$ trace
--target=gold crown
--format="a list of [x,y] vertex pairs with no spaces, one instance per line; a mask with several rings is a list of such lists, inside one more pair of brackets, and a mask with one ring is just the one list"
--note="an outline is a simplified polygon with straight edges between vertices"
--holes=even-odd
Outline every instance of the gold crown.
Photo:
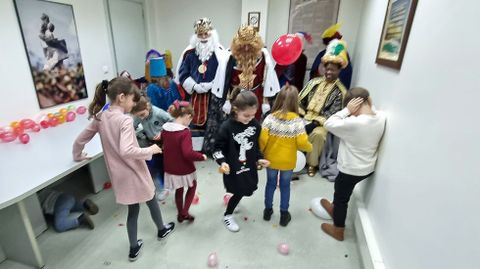
[[194,25],[195,34],[202,34],[207,33],[213,29],[212,25],[211,24],[211,20],[207,18],[202,18],[198,20],[197,20]]
[[253,26],[247,25],[243,26],[241,26],[238,30],[236,35],[235,38],[237,41],[238,42],[242,44],[249,44],[256,41],[259,37],[258,33]]

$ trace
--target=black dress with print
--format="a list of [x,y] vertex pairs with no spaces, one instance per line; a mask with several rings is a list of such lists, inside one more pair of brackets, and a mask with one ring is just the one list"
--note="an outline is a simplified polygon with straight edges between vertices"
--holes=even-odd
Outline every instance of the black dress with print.
[[223,179],[226,190],[231,193],[246,196],[251,196],[256,189],[258,184],[257,161],[263,157],[260,152],[258,143],[261,127],[259,123],[254,119],[247,124],[240,123],[231,117],[221,125],[216,137],[215,150],[213,156],[219,165],[224,162],[230,165],[230,174],[223,174]]

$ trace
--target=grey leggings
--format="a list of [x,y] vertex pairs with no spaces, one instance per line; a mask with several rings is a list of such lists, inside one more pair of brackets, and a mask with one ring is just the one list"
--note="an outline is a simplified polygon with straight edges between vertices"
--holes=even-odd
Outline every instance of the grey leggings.
[[[127,228],[128,236],[131,248],[137,246],[137,223],[139,212],[140,207],[138,203],[134,204],[128,205]],[[164,226],[160,209],[155,197],[148,201],[146,203],[150,211],[151,216],[153,220],[156,225],[158,230],[163,230]]]

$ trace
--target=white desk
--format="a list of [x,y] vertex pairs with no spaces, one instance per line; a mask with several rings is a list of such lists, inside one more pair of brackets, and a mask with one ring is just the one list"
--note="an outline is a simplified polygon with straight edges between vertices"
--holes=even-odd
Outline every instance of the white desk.
[[[35,233],[32,224],[32,214],[40,214],[36,192],[87,164],[89,165],[91,177],[93,182],[95,192],[101,191],[103,183],[108,180],[100,140],[97,134],[86,146],[85,150],[92,159],[87,161],[79,162],[73,162],[72,151],[73,142],[78,135],[89,123],[86,115],[77,115],[77,119],[73,122],[65,123],[53,128],[44,129],[37,133],[30,133],[30,143],[23,145],[18,142],[0,143],[0,262],[6,259],[18,262],[38,268],[44,267],[44,263],[35,237]],[[26,202],[31,203],[32,194],[37,205],[33,204],[34,209],[29,211]]]

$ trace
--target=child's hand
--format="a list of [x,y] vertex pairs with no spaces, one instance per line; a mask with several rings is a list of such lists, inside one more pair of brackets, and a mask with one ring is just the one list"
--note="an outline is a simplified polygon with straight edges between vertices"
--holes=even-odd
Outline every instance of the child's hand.
[[156,144],[154,144],[149,147],[152,150],[153,154],[157,154],[162,153],[162,149]]
[[230,172],[230,168],[228,164],[224,162],[223,162],[220,167],[219,170],[220,173],[227,174],[227,176]]
[[157,141],[161,140],[161,136],[160,133],[158,134],[154,137],[153,138],[152,140]]
[[353,114],[358,111],[358,110],[364,101],[364,99],[359,97],[358,97],[349,101],[349,103],[347,105],[347,109],[349,110],[350,114]]
[[204,161],[206,161],[208,157],[206,156],[208,155],[202,154]]
[[87,157],[87,153],[82,152],[80,157],[76,158],[74,158],[74,162],[75,161],[79,162],[85,160],[89,160],[92,158],[88,156]]
[[270,164],[270,162],[268,160],[264,159],[260,159],[258,160],[258,164],[259,164],[263,167],[265,168],[269,166]]

